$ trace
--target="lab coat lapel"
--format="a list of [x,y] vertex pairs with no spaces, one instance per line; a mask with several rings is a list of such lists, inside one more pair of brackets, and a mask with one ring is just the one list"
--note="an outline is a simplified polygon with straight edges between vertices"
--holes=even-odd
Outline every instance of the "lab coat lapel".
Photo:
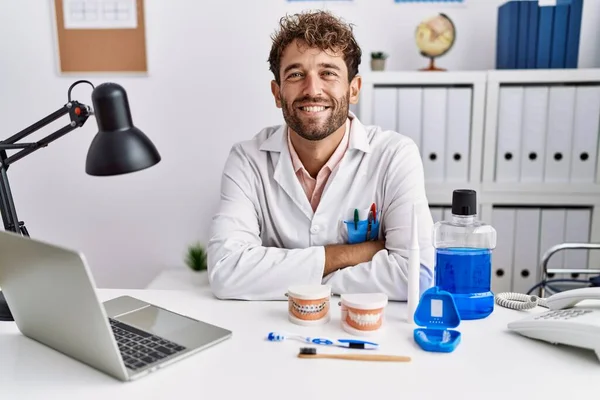
[[287,125],[283,124],[264,142],[260,149],[265,150],[270,152],[274,170],[273,178],[287,195],[291,198],[294,203],[306,216],[310,221],[314,213],[306,195],[301,185],[296,176],[293,166],[287,142]]

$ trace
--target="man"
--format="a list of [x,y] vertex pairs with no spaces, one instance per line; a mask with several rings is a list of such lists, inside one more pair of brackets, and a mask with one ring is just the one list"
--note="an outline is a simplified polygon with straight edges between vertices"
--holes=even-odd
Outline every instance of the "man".
[[219,210],[213,219],[208,247],[208,275],[213,294],[222,299],[271,300],[284,298],[288,286],[300,284],[328,284],[335,294],[365,292],[384,292],[393,300],[407,300],[407,258],[410,241],[413,204],[417,213],[421,254],[421,292],[431,286],[433,277],[432,219],[425,192],[422,162],[417,146],[409,137],[374,126],[364,126],[349,109],[349,104],[357,104],[361,85],[358,69],[361,59],[361,51],[353,36],[352,28],[327,12],[300,13],[281,20],[279,32],[274,36],[269,61],[274,77],[271,87],[276,106],[282,109],[285,125],[264,128],[253,139],[233,145],[224,169]]

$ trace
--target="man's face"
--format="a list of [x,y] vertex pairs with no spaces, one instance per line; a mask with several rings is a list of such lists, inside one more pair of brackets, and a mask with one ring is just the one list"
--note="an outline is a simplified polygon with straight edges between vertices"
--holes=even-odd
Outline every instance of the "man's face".
[[280,86],[274,80],[271,85],[273,94],[276,100],[277,107],[282,108],[285,121],[292,130],[302,137],[308,140],[321,140],[329,136],[343,125],[348,117],[349,105],[357,103],[360,86],[360,78],[356,76],[350,84],[348,80],[348,72],[342,54],[321,51],[320,49],[309,48],[301,42],[294,41],[284,51],[281,59],[280,78]]

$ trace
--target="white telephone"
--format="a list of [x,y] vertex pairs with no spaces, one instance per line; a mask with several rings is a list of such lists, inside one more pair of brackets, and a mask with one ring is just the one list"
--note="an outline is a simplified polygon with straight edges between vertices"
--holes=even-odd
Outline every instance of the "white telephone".
[[540,314],[532,314],[523,319],[512,322],[507,325],[509,329],[529,338],[541,340],[555,344],[561,344],[593,350],[600,360],[600,302],[595,306],[580,307],[575,305],[585,300],[600,300],[600,287],[591,287],[563,291],[544,299],[511,293],[502,293],[497,296],[497,303],[510,308],[518,308],[511,307],[505,302],[518,301],[517,296],[524,296],[541,306],[549,308],[549,310]]

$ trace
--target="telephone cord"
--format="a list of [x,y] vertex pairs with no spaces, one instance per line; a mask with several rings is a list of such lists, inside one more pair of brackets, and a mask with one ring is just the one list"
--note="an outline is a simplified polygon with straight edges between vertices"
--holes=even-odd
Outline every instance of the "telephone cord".
[[537,306],[548,308],[546,300],[537,296],[533,295],[528,295],[520,293],[508,292],[503,292],[505,293],[500,293],[495,296],[495,300],[497,304],[503,307],[511,309],[520,310],[534,309]]

